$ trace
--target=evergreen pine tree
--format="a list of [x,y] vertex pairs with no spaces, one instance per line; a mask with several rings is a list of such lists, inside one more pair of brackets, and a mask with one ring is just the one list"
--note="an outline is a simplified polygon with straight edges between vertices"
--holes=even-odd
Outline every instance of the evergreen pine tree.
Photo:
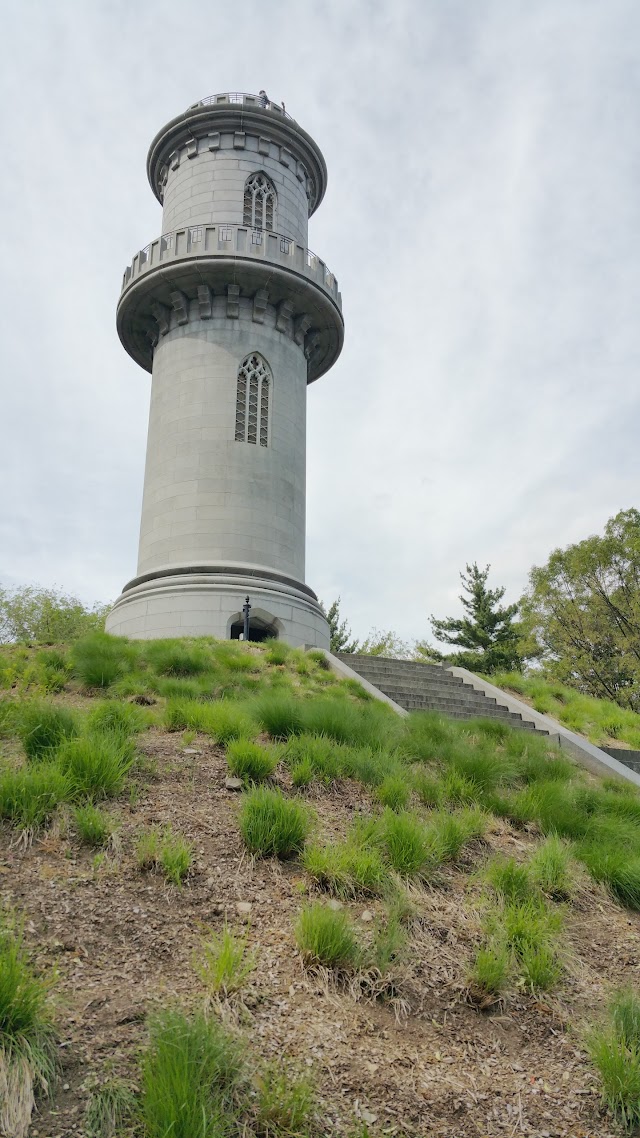
[[359,645],[357,640],[351,640],[351,631],[346,620],[340,620],[340,596],[332,602],[327,612],[321,601],[321,607],[329,623],[330,635],[330,649],[332,653],[338,652],[351,653],[357,652]]
[[518,650],[519,632],[514,620],[518,607],[517,603],[503,608],[499,604],[505,593],[505,586],[489,590],[487,583],[490,566],[481,571],[475,563],[466,565],[466,573],[460,573],[464,593],[459,596],[465,612],[463,619],[449,618],[439,620],[431,615],[430,621],[433,632],[437,640],[467,650],[448,656],[450,661],[474,671],[490,673],[500,670],[520,669],[523,662]]

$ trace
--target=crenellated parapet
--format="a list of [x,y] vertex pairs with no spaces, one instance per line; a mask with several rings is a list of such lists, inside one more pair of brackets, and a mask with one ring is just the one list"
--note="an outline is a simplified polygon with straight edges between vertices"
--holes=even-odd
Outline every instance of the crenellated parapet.
[[276,329],[299,345],[308,362],[308,381],[313,381],[330,368],[342,348],[343,334],[341,299],[336,278],[317,255],[281,234],[229,224],[187,227],[160,236],[136,254],[124,274],[117,316],[118,333],[128,353],[143,367],[152,371],[154,347],[174,327],[186,324],[192,319],[209,319],[215,312],[224,312],[228,319],[238,318],[241,299],[250,302],[254,323],[271,322]]

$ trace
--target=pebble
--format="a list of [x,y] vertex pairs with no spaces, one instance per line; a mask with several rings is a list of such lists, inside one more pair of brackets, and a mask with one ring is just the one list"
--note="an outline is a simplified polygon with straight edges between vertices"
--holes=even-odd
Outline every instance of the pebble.
[[226,789],[233,791],[241,791],[243,785],[241,779],[234,777],[229,776],[225,778],[225,785]]
[[327,907],[332,910],[337,911],[343,908],[343,903],[336,899],[330,899],[327,904]]
[[249,902],[238,901],[240,902],[236,902],[236,909],[239,915],[249,915],[252,910],[252,904]]
[[197,749],[191,748],[186,748],[183,750],[183,754],[188,755],[197,755],[202,754],[200,753],[202,752]]
[[360,1109],[360,1115],[361,1119],[367,1124],[372,1124],[376,1122],[378,1117],[377,1114],[372,1113],[364,1109]]
[[374,914],[369,910],[364,910],[360,916],[360,920],[364,922],[371,922],[374,918]]

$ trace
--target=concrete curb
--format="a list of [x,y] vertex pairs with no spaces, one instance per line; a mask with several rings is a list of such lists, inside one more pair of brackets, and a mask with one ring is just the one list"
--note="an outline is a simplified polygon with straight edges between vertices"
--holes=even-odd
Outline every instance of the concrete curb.
[[328,651],[323,649],[323,653],[329,664],[332,671],[342,679],[349,679],[357,681],[371,696],[380,701],[385,703],[389,706],[397,713],[403,717],[407,717],[409,713],[403,708],[384,693],[378,689],[343,662]]
[[486,695],[495,699],[501,705],[506,707],[509,711],[521,714],[523,719],[533,723],[539,729],[548,732],[551,740],[581,763],[585,767],[593,773],[600,776],[615,775],[640,787],[640,775],[579,735],[563,727],[547,717],[537,712],[528,705],[463,668],[450,666],[447,670]]

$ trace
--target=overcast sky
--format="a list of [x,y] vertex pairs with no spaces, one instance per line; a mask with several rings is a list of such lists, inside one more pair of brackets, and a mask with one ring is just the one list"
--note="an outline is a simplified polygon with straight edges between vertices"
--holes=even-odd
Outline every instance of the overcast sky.
[[266,88],[320,144],[330,172],[326,199],[310,223],[309,242],[339,278],[347,327],[340,362],[308,391],[307,581],[327,603],[339,594],[354,631],[364,636],[372,626],[424,637],[430,613],[449,615],[458,609],[459,571],[467,561],[491,562],[493,584],[506,584],[508,600],[518,599],[532,565],[544,563],[552,549],[597,532],[616,511],[638,504],[640,209],[640,6],[636,0],[248,0],[241,4],[164,0],[25,0],[2,8],[2,120],[2,397],[0,405],[0,583],[57,585],[89,601],[114,599],[135,570],[151,378],[124,353],[114,329],[122,271],[134,252],[161,232],[161,210],[145,179],[148,143],[166,121],[206,94]]

